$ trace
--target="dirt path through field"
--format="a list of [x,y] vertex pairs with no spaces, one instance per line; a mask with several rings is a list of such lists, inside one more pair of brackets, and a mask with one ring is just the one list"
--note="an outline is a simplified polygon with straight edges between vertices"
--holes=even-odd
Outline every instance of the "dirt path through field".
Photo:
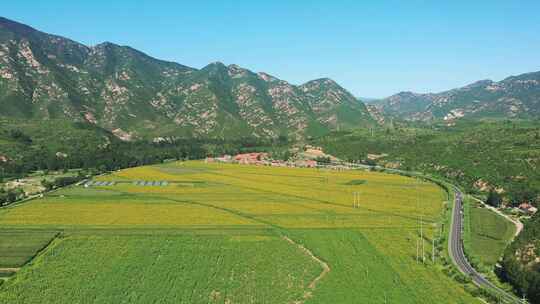
[[313,291],[316,287],[316,284],[328,274],[331,270],[328,264],[316,256],[308,249],[302,245],[295,242],[287,236],[283,236],[283,239],[299,248],[301,250],[313,260],[317,262],[323,269],[321,273],[312,281],[309,283],[308,287],[311,291],[306,291],[303,297],[303,301],[296,301],[295,304],[300,304],[304,302],[307,298],[311,297]]

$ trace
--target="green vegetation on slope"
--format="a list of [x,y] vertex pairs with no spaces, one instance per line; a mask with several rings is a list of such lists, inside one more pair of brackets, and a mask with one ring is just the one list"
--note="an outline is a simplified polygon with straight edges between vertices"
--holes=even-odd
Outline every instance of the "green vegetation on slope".
[[493,118],[503,119],[510,118],[539,118],[540,110],[538,101],[540,97],[540,72],[533,72],[509,77],[496,83],[490,80],[481,80],[466,86],[439,93],[420,94],[409,92],[401,92],[375,103],[379,110],[386,114],[410,120],[421,120],[425,121],[446,119],[451,120],[461,117],[478,119]]
[[318,136],[336,128],[348,129],[375,124],[365,106],[346,90],[330,79],[317,79],[300,86],[293,85],[264,73],[256,73],[235,65],[226,65],[218,62],[212,63],[199,70],[174,63],[155,59],[132,48],[107,42],[90,47],[62,37],[50,35],[13,21],[0,17],[0,45],[3,50],[0,62],[2,73],[0,80],[0,117],[43,120],[62,119],[72,122],[88,122],[110,131],[125,139],[156,139],[185,137],[214,138],[233,140],[242,137],[254,137],[276,138],[281,135],[302,138],[309,136]]
[[524,229],[511,245],[506,248],[502,262],[503,267],[500,271],[499,275],[513,285],[516,290],[523,296],[525,296],[533,303],[540,303],[540,236],[540,216],[537,215],[525,223]]
[[243,151],[256,151],[261,150],[272,152],[277,156],[286,151],[289,143],[285,137],[274,139],[240,138],[232,140],[208,139],[171,139],[157,143],[145,141],[123,142],[109,132],[90,124],[84,123],[75,123],[65,120],[28,120],[4,119],[0,118],[0,184],[3,178],[19,178],[27,175],[36,170],[63,170],[71,168],[82,169],[91,173],[96,173],[147,164],[158,163],[166,159],[203,158],[208,155],[234,154]]

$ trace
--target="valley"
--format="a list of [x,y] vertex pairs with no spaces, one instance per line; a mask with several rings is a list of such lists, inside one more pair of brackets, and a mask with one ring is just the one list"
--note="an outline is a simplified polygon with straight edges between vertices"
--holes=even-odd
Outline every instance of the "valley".
[[[59,4],[51,2],[38,9],[28,3],[23,12],[38,12],[32,26],[0,16],[0,304],[25,303],[322,303],[540,303],[540,99],[540,73],[534,63],[536,30],[528,40],[524,33],[539,23],[521,24],[526,18],[510,19],[512,3],[506,3],[501,19],[492,17],[490,9],[502,9],[497,2],[474,12],[473,4],[447,20],[432,12],[451,12],[436,5],[393,4],[385,10],[365,10],[360,1],[337,18],[325,3],[282,4],[270,3],[220,7],[215,4],[184,10],[194,2],[151,16],[156,5],[143,6],[149,13],[132,22],[140,9],[118,1],[72,23],[87,25],[83,32],[56,26],[76,15],[71,4],[62,6],[51,20],[49,9]],[[498,31],[490,18],[506,21]],[[393,13],[406,17],[400,26]],[[506,34],[515,25],[520,24],[513,36]],[[478,18],[489,10],[489,19]],[[277,8],[270,18],[261,17]],[[41,31],[64,33],[66,37]]]

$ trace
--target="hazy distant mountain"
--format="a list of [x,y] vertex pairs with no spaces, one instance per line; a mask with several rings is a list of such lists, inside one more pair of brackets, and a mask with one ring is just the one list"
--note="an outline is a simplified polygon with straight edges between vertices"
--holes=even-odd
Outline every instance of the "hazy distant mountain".
[[64,118],[75,121],[86,121],[109,130],[121,138],[178,136],[221,137],[251,136],[270,137],[285,135],[300,137],[319,134],[338,128],[349,128],[375,124],[364,105],[348,92],[330,79],[319,79],[297,86],[264,73],[255,73],[235,65],[226,66],[218,61],[199,70],[175,63],[158,60],[132,48],[107,42],[90,47],[65,38],[40,32],[31,27],[0,17],[0,116],[36,119]]
[[376,103],[376,102],[381,100],[382,98],[363,97],[358,97],[358,100],[366,104],[369,104]]
[[534,72],[510,77],[498,82],[494,82],[490,80],[484,80],[459,88],[439,93],[420,94],[411,92],[402,92],[384,99],[375,103],[376,107],[385,114],[400,117],[404,119],[418,121],[427,121],[437,119],[443,119],[449,121],[464,117],[469,118],[540,118],[540,72]]

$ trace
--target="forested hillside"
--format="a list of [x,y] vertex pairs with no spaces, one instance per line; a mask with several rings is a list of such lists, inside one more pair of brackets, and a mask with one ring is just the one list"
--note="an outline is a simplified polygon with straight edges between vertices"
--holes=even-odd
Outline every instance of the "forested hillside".
[[78,168],[91,171],[95,173],[160,162],[167,159],[199,159],[210,155],[231,154],[243,151],[276,151],[276,155],[287,147],[288,143],[286,138],[269,139],[245,138],[238,138],[229,140],[215,139],[179,139],[156,142],[151,142],[143,140],[126,142],[119,139],[112,133],[88,123],[59,120],[33,120],[27,121],[0,119],[0,179],[22,176],[36,170],[61,170],[73,168]]
[[506,250],[501,264],[503,267],[500,271],[500,276],[509,281],[523,297],[524,296],[533,303],[540,303],[540,216],[535,216],[527,223],[524,230],[518,237]]

